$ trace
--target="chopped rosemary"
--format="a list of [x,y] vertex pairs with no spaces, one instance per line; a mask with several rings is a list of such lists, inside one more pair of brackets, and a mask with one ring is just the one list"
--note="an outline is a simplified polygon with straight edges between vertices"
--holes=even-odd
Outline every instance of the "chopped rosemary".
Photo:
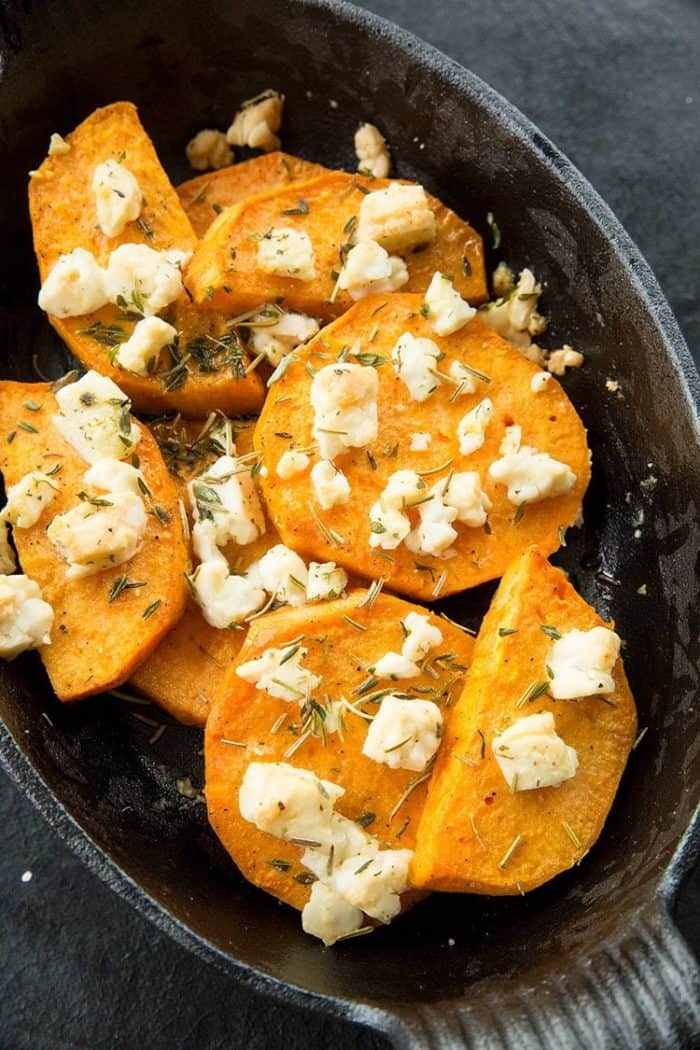
[[581,842],[574,830],[566,820],[562,819],[561,823],[567,835],[577,849],[581,848],[582,843]]
[[645,726],[640,732],[637,737],[632,747],[632,750],[635,750],[639,745],[641,743],[647,732],[649,727]]
[[32,399],[27,399],[23,404],[26,409],[33,412],[39,411],[41,407],[39,404]]
[[488,849],[477,827],[474,815],[473,813],[469,813],[470,821],[475,836],[477,840],[486,853]]
[[371,610],[383,588],[386,577],[380,577],[374,580],[368,589],[364,597],[357,604],[357,609],[365,607]]
[[139,217],[136,221],[137,226],[148,240],[154,240],[155,234],[152,228],[143,218]]
[[126,575],[121,575],[114,580],[111,587],[108,598],[109,603],[114,602],[125,590],[141,588],[146,585],[146,581],[137,582],[135,581],[129,581]]
[[156,611],[162,603],[162,599],[157,599],[149,605],[148,605],[142,614],[142,619],[145,620],[149,619]]
[[518,629],[512,628],[498,628],[498,636],[503,637],[508,636],[513,634],[518,633]]
[[487,221],[492,233],[492,246],[494,250],[498,249],[502,240],[500,228],[497,223],[492,212],[488,212],[487,217]]
[[219,743],[229,746],[235,747],[243,750],[247,749],[247,745],[245,743],[225,738],[220,738]]
[[456,759],[466,766],[468,767],[472,767],[476,766],[476,762],[470,759],[465,756],[453,751],[451,756]]
[[549,681],[544,682],[534,682],[530,684],[516,704],[516,708],[522,708],[527,702],[532,702],[547,693],[550,685]]
[[521,842],[523,837],[522,834],[518,834],[511,843],[506,852],[498,864],[498,869],[503,870],[510,860],[513,854]]
[[286,216],[305,215],[309,215],[309,208],[308,204],[304,199],[299,199],[296,207],[281,210],[280,214]]
[[360,825],[361,827],[366,828],[372,824],[376,820],[376,815],[374,812],[368,811],[356,818],[356,823]]
[[367,925],[350,932],[342,935],[336,939],[336,943],[362,936],[372,933],[376,927],[369,925]]
[[368,630],[367,626],[360,623],[353,619],[348,615],[343,615],[343,619],[351,626],[357,630],[363,632]]
[[431,593],[431,597],[438,598],[448,578],[448,574],[447,570],[443,570],[434,587]]
[[518,525],[524,516],[527,505],[527,501],[523,501],[517,506],[513,521],[513,525]]
[[553,640],[559,640],[562,636],[558,630],[554,627],[546,624],[540,624],[540,630]]
[[470,277],[472,274],[472,267],[469,259],[466,253],[463,255],[462,264],[462,272],[465,277]]
[[312,504],[309,502],[307,505],[314,521],[328,543],[333,546],[341,546],[345,543],[345,539],[322,521]]
[[287,872],[291,869],[291,863],[283,859],[273,858],[267,862],[270,866],[281,872]]
[[392,821],[400,809],[405,803],[415,789],[418,786],[429,778],[432,772],[432,762],[427,769],[418,777],[413,779],[409,784],[399,800],[392,810],[389,816],[389,822]]
[[19,427],[24,430],[31,433],[37,434],[40,432],[34,426],[23,420],[21,420],[17,423]]

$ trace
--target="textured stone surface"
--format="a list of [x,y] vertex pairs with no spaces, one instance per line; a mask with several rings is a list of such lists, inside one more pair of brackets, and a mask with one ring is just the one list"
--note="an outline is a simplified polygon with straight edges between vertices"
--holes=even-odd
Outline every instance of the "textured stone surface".
[[[536,7],[500,0],[478,5],[472,0],[441,0],[420,6],[412,0],[375,0],[365,5],[419,34],[475,71],[529,115],[574,161],[614,210],[645,253],[677,315],[697,362],[700,349],[700,318],[697,287],[700,226],[697,171],[700,93],[700,8],[681,0],[618,0],[614,6],[602,0],[542,0]],[[250,994],[164,937],[80,865],[4,775],[0,773],[0,814],[4,844],[0,856],[0,954],[6,991],[0,1002],[0,1046],[11,1048],[125,1048],[212,1050],[245,1045],[251,1048],[381,1047],[385,1042],[354,1027],[282,1007]],[[700,943],[698,880],[683,892],[678,911],[679,924],[696,946]]]

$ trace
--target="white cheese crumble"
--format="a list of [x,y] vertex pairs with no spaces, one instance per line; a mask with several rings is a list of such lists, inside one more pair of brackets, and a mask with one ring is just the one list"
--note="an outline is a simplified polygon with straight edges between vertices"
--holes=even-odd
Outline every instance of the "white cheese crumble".
[[114,360],[118,366],[137,375],[143,376],[150,375],[162,350],[173,343],[177,337],[177,330],[170,324],[155,316],[150,316],[138,321],[128,339],[117,347]]
[[532,376],[530,383],[531,391],[534,393],[539,393],[545,390],[552,378],[551,373],[544,371],[539,371]]
[[400,895],[409,887],[409,867],[413,854],[411,850],[379,850],[367,860],[363,854],[346,859],[334,872],[333,884],[339,893],[352,905],[371,917],[383,923],[389,923],[401,910]]
[[314,376],[311,384],[310,399],[314,413],[313,436],[318,443],[321,457],[330,461],[350,447],[363,447],[376,439],[378,430],[377,400],[379,384],[376,368],[343,362],[324,366]]
[[113,159],[109,159],[95,166],[91,185],[95,198],[98,225],[107,238],[121,235],[128,223],[134,221],[139,217],[143,202],[143,195],[137,179],[130,170]]
[[392,350],[392,363],[396,374],[406,386],[412,399],[423,403],[439,384],[439,379],[434,375],[440,354],[438,346],[431,340],[424,337],[414,337],[410,332],[405,332],[398,339]]
[[307,233],[292,227],[274,227],[267,231],[258,241],[257,256],[257,266],[259,270],[269,274],[303,280],[311,280],[316,276],[315,257],[312,243]]
[[558,376],[563,376],[568,368],[579,368],[583,363],[584,359],[584,355],[579,352],[573,350],[571,346],[566,344],[560,349],[549,351],[546,367],[549,372]]
[[505,261],[501,261],[494,270],[492,276],[492,281],[494,293],[499,297],[503,297],[515,287],[515,280],[514,273]]
[[453,361],[449,368],[449,374],[451,378],[455,380],[457,384],[453,397],[459,397],[476,392],[477,384],[477,380],[473,373],[464,365],[458,361]]
[[282,544],[277,544],[268,550],[262,558],[252,564],[247,571],[247,578],[257,586],[261,587],[278,601],[294,606],[305,604],[308,573],[306,565],[299,555],[294,551]]
[[344,593],[348,580],[347,575],[343,569],[336,566],[335,562],[321,563],[311,562],[308,567],[308,575],[306,587],[306,600],[310,602],[318,600],[331,600],[339,598]]
[[277,464],[276,471],[277,475],[284,480],[289,479],[303,473],[308,469],[310,462],[309,456],[302,452],[291,449],[282,454]]
[[38,306],[46,312],[60,318],[79,316],[91,313],[99,309],[108,302],[103,271],[89,251],[81,248],[74,248],[70,253],[61,255],[50,271],[42,284],[38,298]]
[[300,665],[307,653],[307,649],[297,646],[284,648],[269,648],[259,657],[238,666],[235,673],[244,680],[272,696],[287,702],[297,701],[303,703],[322,680]]
[[310,474],[316,499],[322,510],[328,510],[337,505],[347,503],[350,497],[351,489],[347,478],[343,472],[328,460],[320,460],[313,467]]
[[499,446],[499,454],[503,456],[517,453],[520,450],[522,441],[522,430],[519,425],[513,424],[505,427],[504,435]]
[[432,435],[427,432],[415,432],[411,434],[409,448],[410,451],[426,451],[429,449],[432,439]]
[[137,310],[145,316],[155,315],[167,307],[183,293],[182,268],[189,259],[190,253],[172,249],[158,252],[144,244],[125,243],[111,252],[104,275],[106,293],[109,300],[117,305]]
[[[305,933],[318,937],[327,947],[363,926],[363,913],[345,900],[340,893],[319,880],[312,884],[310,896],[302,911],[302,927]],[[324,857],[323,864],[327,863]]]
[[223,557],[207,559],[198,566],[191,580],[197,600],[206,621],[215,628],[224,629],[241,622],[262,607],[266,599],[265,592],[242,575],[230,574],[228,565]]
[[23,476],[18,482],[7,489],[7,502],[2,511],[2,517],[15,528],[28,529],[37,523],[48,505],[52,502],[59,488],[57,481],[40,471],[34,470]]
[[54,518],[47,529],[47,535],[68,565],[65,577],[72,579],[94,574],[129,561],[140,549],[147,525],[147,517],[143,501],[140,497],[129,491],[109,492],[109,498],[97,497],[97,504],[87,499],[68,511]]
[[37,583],[25,575],[0,575],[0,657],[7,660],[12,660],[21,652],[49,644],[54,615],[52,607],[42,599],[40,589]]
[[393,181],[390,186],[364,195],[359,211],[356,232],[358,242],[375,241],[390,253],[402,254],[414,248],[428,244],[436,237],[437,224],[423,187],[418,185],[406,185]]
[[[223,455],[207,468],[206,472],[188,483],[188,487],[195,524],[192,531],[193,541],[199,544],[201,539],[205,554],[209,550],[207,546],[208,534],[212,534],[216,546],[222,548],[232,541],[244,547],[264,534],[266,528],[264,515],[250,468],[241,463],[235,456],[235,446],[232,455]],[[206,556],[200,560],[208,560]]]
[[338,278],[338,288],[346,290],[352,299],[356,301],[374,293],[394,292],[409,281],[409,274],[404,260],[397,256],[390,256],[386,250],[374,241],[366,241],[354,245],[346,255],[343,267]]
[[59,133],[52,133],[50,137],[48,152],[48,156],[63,155],[69,152],[71,147],[69,142],[62,137]]
[[488,303],[482,308],[481,315],[484,321],[501,336],[516,347],[529,359],[543,366],[545,359],[545,352],[532,341],[532,337],[543,333],[547,327],[547,321],[537,310],[539,296],[542,294],[542,288],[529,268],[523,270],[520,274],[517,286],[506,290],[498,301]]
[[578,767],[578,757],[575,749],[567,745],[556,732],[554,717],[550,711],[516,719],[504,732],[492,739],[492,749],[499,768],[512,792],[558,786],[575,775]]
[[436,270],[425,294],[424,302],[427,312],[428,320],[436,334],[440,336],[447,336],[459,330],[475,315],[476,311],[462,297],[456,289],[452,279]]
[[418,504],[427,496],[426,484],[414,470],[401,470],[391,474],[379,498],[372,506],[369,513],[370,530],[369,543],[372,548],[394,549],[403,541],[410,531],[411,525],[406,509]]
[[403,655],[392,651],[389,651],[380,658],[371,670],[376,677],[381,678],[407,679],[415,677],[420,674],[420,669],[414,662]]
[[76,382],[62,387],[55,396],[61,414],[52,416],[53,424],[65,440],[69,442],[83,459],[91,464],[108,457],[120,459],[132,452],[140,438],[140,432],[130,415],[131,402],[113,381],[91,370]]
[[246,769],[237,795],[241,817],[262,831],[287,841],[301,840],[330,846],[332,839],[331,825],[335,800],[344,794],[344,790],[334,783],[318,778],[313,772],[281,762],[251,762]]
[[[319,332],[319,324],[315,319],[307,315],[291,312],[279,312],[278,308],[267,307],[258,312],[252,319],[249,340],[249,351],[255,356],[264,353],[269,363],[275,367],[280,364],[282,357],[310,339]],[[267,323],[274,317],[279,317],[272,323]]]
[[189,141],[186,147],[186,157],[191,167],[198,171],[216,170],[233,164],[233,152],[228,143],[224,133],[214,129],[202,129]]
[[417,661],[422,661],[432,649],[443,643],[443,635],[439,628],[430,622],[430,617],[412,611],[402,621],[406,634],[402,648],[402,654],[412,660]]
[[268,152],[280,149],[280,140],[276,133],[281,128],[284,96],[276,91],[269,89],[243,103],[233,120],[226,134],[227,142],[234,146],[243,146]]
[[0,517],[0,575],[10,575],[15,572],[16,566],[16,561],[15,556],[9,541],[9,526],[7,521]]
[[372,176],[376,178],[388,178],[391,168],[391,159],[386,139],[375,125],[365,122],[360,125],[355,133],[354,140],[355,151],[358,161],[358,171]]
[[506,455],[492,463],[489,468],[489,474],[497,482],[508,487],[507,496],[509,501],[515,505],[535,502],[566,493],[573,487],[576,481],[576,476],[569,466],[553,458],[547,453],[540,452],[530,446],[524,446],[516,453]]
[[486,429],[493,415],[493,404],[489,398],[485,398],[463,417],[458,424],[457,431],[460,454],[464,456],[469,455],[484,445]]
[[407,769],[419,772],[423,771],[436,752],[439,746],[442,727],[442,717],[439,707],[431,701],[406,699],[389,694],[383,697],[378,712],[370,724],[362,750],[363,755],[392,769]]
[[419,524],[406,538],[406,546],[413,551],[438,557],[446,555],[457,537],[453,522],[460,522],[470,527],[482,527],[486,521],[491,502],[481,486],[478,472],[458,472],[436,482],[429,491],[432,499],[418,506]]
[[571,630],[553,643],[546,664],[551,671],[550,692],[556,700],[567,700],[581,697],[613,693],[615,688],[612,672],[619,655],[621,642],[619,636],[612,630],[599,625],[587,631]]

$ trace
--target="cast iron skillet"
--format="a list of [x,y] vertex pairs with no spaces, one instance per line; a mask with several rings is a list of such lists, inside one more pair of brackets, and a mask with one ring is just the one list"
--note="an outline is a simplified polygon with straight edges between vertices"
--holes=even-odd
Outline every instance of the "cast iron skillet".
[[[132,717],[134,709],[110,699],[64,708],[56,701],[34,654],[2,667],[0,675],[1,753],[6,766],[50,821],[101,877],[183,945],[256,988],[382,1029],[399,1045],[427,1047],[477,1042],[494,1047],[673,1046],[700,1032],[697,970],[669,915],[674,893],[698,852],[700,825],[689,828],[697,797],[698,587],[700,468],[697,413],[698,378],[675,322],[644,260],[606,207],[564,157],[522,116],[483,83],[416,39],[345,4],[256,0],[158,3],[67,0],[37,5],[26,1],[4,5],[0,108],[5,187],[0,199],[5,248],[0,254],[1,368],[6,377],[34,379],[33,354],[41,371],[58,376],[68,359],[34,304],[37,286],[26,208],[26,174],[44,155],[50,132],[68,130],[94,107],[121,98],[134,100],[173,179],[184,178],[183,145],[202,126],[225,127],[235,102],[271,85],[287,93],[284,147],[329,165],[353,165],[352,132],[359,118],[376,119],[387,133],[401,175],[420,180],[484,230],[486,213],[493,210],[505,237],[500,253],[516,265],[531,264],[546,281],[553,343],[565,337],[586,353],[587,366],[565,382],[590,431],[595,475],[585,504],[586,525],[556,559],[603,614],[614,616],[626,645],[626,662],[647,735],[633,754],[601,841],[578,868],[524,899],[435,897],[385,931],[325,951],[301,933],[298,916],[244,883],[208,829],[203,806],[181,798],[173,779],[185,773],[201,784],[200,735],[172,725],[155,747],[146,742],[153,729]],[[476,624],[492,588],[445,603],[451,615]],[[621,398],[605,391],[606,376],[620,380]]]

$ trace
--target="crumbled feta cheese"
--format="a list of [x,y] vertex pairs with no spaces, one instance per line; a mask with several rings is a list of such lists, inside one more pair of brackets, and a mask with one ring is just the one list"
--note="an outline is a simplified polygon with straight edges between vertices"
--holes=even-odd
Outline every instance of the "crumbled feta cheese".
[[400,336],[392,350],[392,363],[397,376],[404,382],[412,399],[422,403],[439,386],[439,381],[434,374],[440,354],[439,348],[432,340],[422,337],[415,337],[406,331]]
[[91,370],[76,382],[62,387],[55,396],[61,414],[52,416],[52,422],[65,440],[69,442],[82,458],[91,464],[108,457],[119,459],[131,453],[138,443],[141,432],[130,416],[131,402],[113,381]]
[[302,452],[291,449],[282,454],[277,464],[276,471],[277,475],[284,480],[289,479],[303,473],[308,469],[310,462],[309,456]]
[[599,626],[587,631],[571,630],[553,643],[546,665],[551,670],[550,693],[556,700],[567,700],[588,696],[613,693],[615,689],[612,671],[620,652],[620,638],[613,630]]
[[21,652],[42,645],[50,644],[50,637],[54,616],[53,610],[49,604],[42,599],[40,589],[36,582],[25,575],[0,575],[0,657],[7,660],[12,660]]
[[412,660],[417,661],[423,660],[432,649],[440,645],[443,641],[443,635],[439,628],[430,622],[430,615],[424,615],[411,611],[402,622],[407,633],[402,646],[402,654]]
[[68,565],[66,576],[70,579],[91,575],[119,565],[133,558],[140,548],[147,525],[147,517],[143,500],[131,491],[110,493],[108,500],[100,498],[98,504],[87,499],[70,510],[54,518],[47,529],[47,535]]
[[276,91],[269,89],[243,103],[226,133],[226,139],[231,145],[252,148],[268,152],[280,149],[280,140],[275,133],[281,128],[284,96]]
[[437,231],[436,220],[422,186],[392,182],[390,186],[364,195],[359,211],[356,232],[357,242],[375,241],[391,253],[402,254],[414,248],[428,244],[435,238]]
[[[348,903],[343,896],[331,887],[318,880],[312,885],[309,899],[302,909],[302,927],[304,932],[318,938],[327,946],[334,944],[337,940],[359,929],[363,923],[363,912]],[[325,856],[322,863],[327,863]]]
[[476,377],[465,365],[457,361],[453,361],[449,368],[449,374],[451,378],[455,380],[457,384],[453,397],[458,397],[476,392],[477,384]]
[[493,290],[496,296],[502,297],[508,294],[515,286],[515,279],[514,274],[510,267],[502,260],[494,270],[492,276],[492,280]]
[[257,257],[257,268],[265,273],[302,280],[311,280],[316,276],[315,257],[312,243],[307,233],[292,227],[275,227],[266,232],[258,242]]
[[293,606],[303,605],[306,600],[306,591],[308,572],[306,565],[298,554],[283,544],[277,544],[268,550],[262,558],[251,565],[247,571],[247,577],[257,586],[261,587],[280,602],[285,602]]
[[477,312],[461,296],[454,286],[453,279],[436,270],[426,292],[423,305],[427,308],[428,319],[435,333],[440,336],[447,336],[462,328]]
[[551,373],[544,371],[539,371],[533,375],[530,383],[531,391],[534,393],[540,393],[548,386],[552,378]]
[[442,486],[440,494],[444,504],[456,511],[456,521],[473,528],[480,528],[485,524],[488,512],[492,505],[490,500],[482,489],[479,474],[475,472],[457,472],[437,483],[435,487]]
[[118,366],[137,375],[145,376],[151,373],[162,350],[173,343],[177,337],[177,330],[171,325],[158,317],[150,316],[138,321],[128,339],[117,347],[114,359]]
[[325,600],[332,600],[338,598],[344,593],[348,580],[347,575],[343,569],[336,566],[335,562],[321,563],[310,562],[308,569],[308,575],[306,591],[306,601]]
[[246,769],[238,793],[238,800],[241,817],[262,831],[286,841],[300,840],[330,845],[332,838],[331,825],[335,800],[344,795],[344,790],[334,783],[318,778],[313,772],[281,762],[251,762]]
[[379,178],[387,178],[391,169],[391,159],[386,140],[377,127],[370,123],[362,123],[355,132],[354,141],[355,150],[358,161],[358,171]]
[[420,674],[420,668],[411,660],[401,654],[391,651],[389,651],[378,660],[372,669],[375,676],[379,678],[387,678],[403,679],[414,678]]
[[351,489],[345,474],[331,462],[327,460],[320,460],[313,467],[310,474],[316,498],[322,510],[328,510],[337,505],[348,503]]
[[220,457],[201,475],[189,482],[188,486],[195,524],[193,530],[193,538],[200,523],[213,522],[216,530],[215,544],[222,548],[232,541],[243,546],[251,543],[264,533],[266,528],[264,515],[250,469],[233,456],[225,455]]
[[[319,332],[319,324],[315,319],[306,315],[292,312],[280,312],[276,306],[273,313],[271,308],[267,307],[258,312],[252,319],[253,322],[261,322],[259,326],[253,325],[250,330],[249,349],[254,356],[264,353],[269,363],[275,367],[280,364],[282,357],[310,339]],[[271,317],[279,317],[274,323],[267,323]]]
[[606,381],[606,391],[613,393],[618,393],[620,389],[620,385],[619,381],[608,378]]
[[134,221],[139,217],[143,202],[143,195],[137,179],[130,170],[113,159],[109,159],[95,167],[91,184],[95,199],[98,224],[106,237],[116,237],[122,233],[129,222]]
[[438,557],[445,556],[457,537],[457,533],[452,523],[458,521],[470,527],[480,527],[484,525],[491,502],[482,489],[478,472],[458,472],[435,483],[430,490],[432,499],[418,506],[419,524],[406,538],[406,546],[413,551]]
[[38,298],[38,304],[41,309],[50,314],[62,318],[85,315],[99,309],[107,303],[108,297],[105,287],[104,272],[89,251],[81,248],[74,248],[70,253],[61,255],[48,274],[41,287]]
[[299,647],[286,648],[288,649],[270,648],[265,651],[262,656],[239,665],[235,670],[238,676],[274,697],[288,702],[295,701],[304,702],[314,689],[320,685],[321,679],[311,672],[301,666],[301,661],[307,654],[307,649]]
[[517,453],[520,450],[522,441],[522,430],[520,426],[513,424],[505,427],[504,436],[499,446],[499,455],[503,456]]
[[0,575],[10,575],[15,572],[16,566],[16,561],[14,553],[9,542],[9,526],[7,521],[0,517]]
[[192,578],[192,582],[197,600],[206,621],[215,628],[224,629],[241,622],[248,616],[261,608],[266,600],[265,592],[242,575],[230,574],[228,564],[223,557],[203,561],[197,568]]
[[186,147],[186,157],[191,167],[198,171],[216,170],[232,164],[234,158],[233,151],[229,145],[225,134],[215,129],[202,129],[189,141]]
[[346,255],[344,264],[338,279],[338,288],[347,290],[352,299],[356,301],[374,293],[394,292],[407,283],[409,276],[405,261],[397,256],[389,256],[388,252],[373,240],[355,244]]
[[546,366],[549,372],[558,376],[563,376],[568,368],[578,368],[583,364],[584,358],[583,354],[573,350],[571,346],[565,344],[563,348],[551,351],[548,355]]
[[392,769],[402,768],[419,772],[423,771],[439,747],[442,726],[442,717],[439,707],[432,701],[405,699],[389,694],[382,698],[378,713],[370,724],[362,750],[365,756]]
[[59,133],[51,133],[48,151],[48,156],[63,155],[69,152],[71,147],[69,142],[64,139]]
[[[363,854],[365,859],[378,851],[378,845],[376,839],[368,834],[355,822],[334,811],[331,820],[331,841],[324,844],[321,850],[317,847],[307,848],[302,856],[301,861],[320,881],[332,883],[332,870],[335,865],[340,864],[348,858]],[[331,848],[333,852],[333,864],[329,869],[328,858]]]
[[479,449],[484,443],[486,429],[493,415],[493,404],[489,398],[485,398],[461,419],[457,428],[457,434],[460,445],[460,453],[465,456],[470,454]]
[[112,302],[123,307],[134,308],[145,316],[155,315],[173,302],[183,293],[182,268],[189,259],[191,254],[177,250],[157,251],[143,244],[126,243],[118,247],[110,254],[104,276],[107,298]]
[[410,451],[426,451],[429,449],[432,439],[432,435],[427,432],[415,432],[411,434],[409,448]]
[[556,732],[554,718],[550,711],[516,719],[504,732],[492,739],[492,749],[498,765],[511,791],[519,791],[558,786],[575,775],[578,767],[578,757],[575,749],[567,745]]
[[334,872],[333,884],[339,893],[352,905],[371,917],[387,924],[401,911],[400,895],[409,888],[409,867],[413,854],[412,850],[380,850],[372,855],[368,864],[363,854],[345,860]]
[[411,525],[406,510],[415,505],[427,495],[425,483],[416,472],[409,470],[403,470],[392,473],[378,500],[372,506],[369,513],[370,527],[369,545],[374,548],[395,549],[409,533]]
[[111,457],[107,457],[94,464],[84,473],[83,480],[85,486],[96,488],[112,493],[130,492],[135,495],[140,496],[144,493],[145,480],[140,469],[136,468],[132,465]]
[[7,502],[2,512],[2,517],[15,528],[28,529],[38,522],[44,510],[54,498],[59,488],[57,481],[40,471],[34,470],[23,476],[18,482],[7,489]]
[[547,453],[542,453],[529,446],[523,446],[519,452],[507,455],[493,462],[489,468],[489,474],[496,481],[508,487],[507,495],[510,502],[516,505],[534,502],[566,493],[572,488],[576,481],[576,475],[567,465],[554,459]]
[[376,439],[378,430],[377,400],[379,384],[376,368],[349,363],[337,363],[325,366],[316,373],[311,384],[310,399],[314,414],[313,437],[319,444],[320,456],[330,461],[350,447],[363,447]]
[[532,337],[543,333],[547,327],[547,321],[537,310],[538,301],[543,289],[529,269],[524,269],[520,274],[517,286],[502,293],[499,299],[486,305],[481,312],[484,321],[501,336],[519,349],[527,357],[540,365],[544,364],[545,352],[532,342]]

